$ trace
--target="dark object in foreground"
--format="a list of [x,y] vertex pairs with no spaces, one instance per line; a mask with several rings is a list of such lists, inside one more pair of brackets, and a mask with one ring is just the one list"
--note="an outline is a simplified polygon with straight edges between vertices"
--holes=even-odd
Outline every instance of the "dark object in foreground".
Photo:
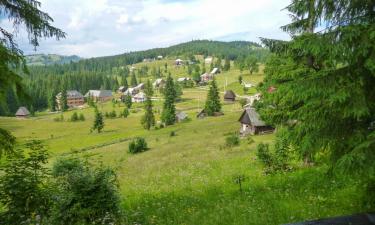
[[360,214],[348,216],[343,216],[331,218],[321,219],[313,221],[301,222],[290,224],[284,224],[287,225],[375,225],[375,213],[370,213],[372,214]]

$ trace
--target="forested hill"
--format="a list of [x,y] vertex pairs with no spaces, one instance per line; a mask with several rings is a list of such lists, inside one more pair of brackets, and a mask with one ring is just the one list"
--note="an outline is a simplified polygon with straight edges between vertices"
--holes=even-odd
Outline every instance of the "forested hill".
[[233,60],[241,56],[245,56],[252,54],[256,56],[259,61],[264,61],[268,54],[268,51],[263,48],[257,43],[244,41],[223,42],[219,41],[200,40],[196,40],[164,48],[157,48],[148,50],[124,53],[119,55],[84,59],[77,62],[61,65],[53,65],[42,68],[36,68],[30,67],[31,71],[40,74],[48,73],[49,74],[62,74],[72,72],[81,72],[85,71],[102,72],[110,72],[114,68],[120,67],[137,63],[146,58],[155,58],[160,55],[164,57],[189,59],[193,57],[193,55],[202,55],[206,56],[211,55],[224,59],[226,58]]
[[80,57],[75,55],[67,56],[60,55],[54,54],[32,54],[34,55],[29,55],[25,56],[27,65],[30,66],[41,66],[57,64],[64,64],[72,62],[77,62],[82,59]]

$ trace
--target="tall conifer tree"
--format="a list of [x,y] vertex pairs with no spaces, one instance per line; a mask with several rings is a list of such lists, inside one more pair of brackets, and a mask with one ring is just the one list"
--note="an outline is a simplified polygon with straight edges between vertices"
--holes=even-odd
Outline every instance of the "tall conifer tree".
[[219,93],[215,78],[211,81],[209,90],[207,96],[207,98],[205,104],[205,111],[209,116],[213,116],[215,112],[220,112],[221,110],[221,106]]
[[176,99],[176,91],[174,86],[174,82],[171,76],[169,75],[166,81],[164,92],[165,101],[164,102],[163,109],[161,117],[162,121],[163,122],[167,125],[171,125],[175,123],[176,118],[175,117],[175,113],[176,109],[174,104]]

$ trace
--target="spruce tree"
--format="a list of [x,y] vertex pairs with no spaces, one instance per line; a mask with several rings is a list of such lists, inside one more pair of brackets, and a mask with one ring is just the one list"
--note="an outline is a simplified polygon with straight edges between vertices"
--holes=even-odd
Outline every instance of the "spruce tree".
[[131,79],[131,86],[134,87],[138,85],[137,79],[136,76],[134,69],[132,72]]
[[97,130],[99,132],[97,133],[101,133],[101,131],[104,127],[104,122],[102,113],[96,108],[98,107],[95,107],[94,114],[95,114],[93,128],[92,126],[91,131],[93,131]]
[[65,87],[64,86],[61,92],[60,101],[59,105],[60,103],[60,110],[64,112],[65,111],[68,109],[67,98],[67,91]]
[[121,83],[123,87],[124,85],[125,90],[127,90],[129,86],[127,81],[127,77],[124,75],[123,74],[122,79]]
[[162,122],[163,122],[167,125],[171,125],[175,123],[176,118],[175,117],[175,105],[174,105],[176,98],[176,91],[174,86],[174,82],[171,76],[169,75],[166,81],[164,92],[165,101],[164,102],[163,109],[161,117]]
[[257,72],[259,71],[259,67],[257,58],[254,56],[250,56],[246,58],[246,66],[248,69],[250,74],[254,74],[252,73]]
[[151,98],[153,94],[153,88],[151,83],[149,79],[145,85],[146,102],[144,103],[145,113],[141,120],[141,123],[145,129],[150,130],[151,127],[155,125],[155,117],[153,111],[153,106]]
[[225,71],[229,71],[230,69],[230,60],[227,58],[226,57],[223,69]]
[[204,109],[208,116],[213,116],[215,112],[220,112],[221,110],[221,106],[219,93],[215,78],[213,79],[210,84],[210,87],[208,92],[206,101]]
[[[307,163],[315,161],[318,154],[321,159],[323,155],[330,159],[329,166],[337,171],[346,172],[364,184],[360,187],[367,187],[368,193],[366,197],[372,207],[375,207],[375,195],[373,189],[375,185],[375,152],[375,59],[374,55],[375,31],[375,14],[373,1],[320,1],[316,0],[300,1],[294,0],[286,9],[293,15],[293,22],[281,28],[292,35],[292,41],[282,41],[267,39],[261,40],[274,55],[267,64],[265,70],[265,82],[262,87],[263,97],[263,104],[259,105],[261,117],[269,123],[278,126],[287,127],[283,139],[298,152],[300,156]],[[318,26],[320,31],[315,31]]]

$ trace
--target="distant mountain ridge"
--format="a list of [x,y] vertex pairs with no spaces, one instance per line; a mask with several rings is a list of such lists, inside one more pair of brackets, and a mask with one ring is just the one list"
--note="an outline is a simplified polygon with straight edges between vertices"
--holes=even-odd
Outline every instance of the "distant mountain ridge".
[[31,66],[41,66],[59,64],[59,65],[66,64],[72,62],[77,62],[82,59],[78,56],[76,55],[66,56],[54,54],[32,54],[34,55],[29,55],[25,56],[27,65]]

